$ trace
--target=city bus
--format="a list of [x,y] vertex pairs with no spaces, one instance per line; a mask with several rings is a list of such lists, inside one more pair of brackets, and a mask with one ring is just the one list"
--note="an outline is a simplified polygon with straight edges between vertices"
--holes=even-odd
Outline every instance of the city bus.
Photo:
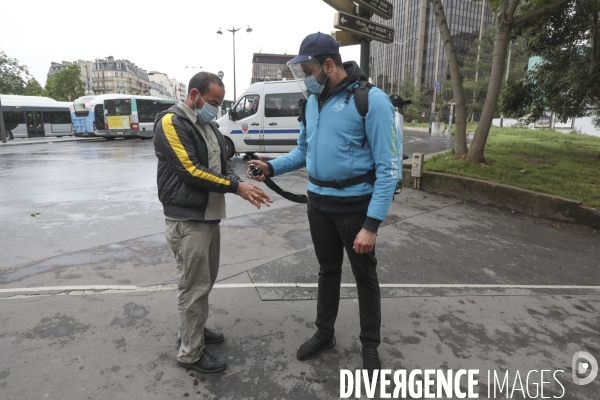
[[154,119],[156,115],[165,110],[178,103],[178,101],[161,99],[157,97],[133,95],[124,96],[120,95],[115,95],[104,99],[104,129],[96,131],[96,136],[103,137],[108,140],[113,140],[118,137],[123,138],[130,138],[151,139],[154,135]]
[[106,95],[86,96],[82,96],[74,101],[70,110],[73,125],[74,135],[79,137],[88,136],[95,136],[95,132],[104,128],[104,100],[108,98],[122,97],[127,98],[127,95],[104,94]]
[[4,123],[7,135],[7,139],[24,138],[59,137],[73,135],[71,116],[69,109],[71,103],[67,102],[60,102],[50,98],[34,96],[1,95],[1,110],[3,114]]

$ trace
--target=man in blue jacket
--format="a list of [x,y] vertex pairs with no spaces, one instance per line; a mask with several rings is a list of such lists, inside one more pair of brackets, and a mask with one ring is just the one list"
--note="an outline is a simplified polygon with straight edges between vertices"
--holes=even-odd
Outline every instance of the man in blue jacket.
[[[363,357],[363,368],[372,371],[381,367],[377,349],[380,343],[381,308],[379,283],[376,270],[377,262],[374,251],[378,227],[385,218],[393,197],[401,164],[402,145],[398,135],[393,108],[388,96],[378,88],[370,88],[368,95],[368,112],[363,120],[355,105],[354,88],[368,79],[355,62],[342,63],[338,44],[330,35],[317,33],[307,36],[302,42],[298,56],[287,62],[307,99],[304,116],[296,149],[286,155],[269,162],[251,161],[268,176],[280,175],[306,166],[309,175],[308,194],[308,216],[313,243],[320,266],[318,285],[316,332],[312,338],[300,346],[296,356],[300,360],[310,359],[320,352],[335,345],[334,324],[338,313],[343,256],[343,250],[347,252],[356,281],[359,301],[361,353]],[[247,175],[261,182],[265,178]]]

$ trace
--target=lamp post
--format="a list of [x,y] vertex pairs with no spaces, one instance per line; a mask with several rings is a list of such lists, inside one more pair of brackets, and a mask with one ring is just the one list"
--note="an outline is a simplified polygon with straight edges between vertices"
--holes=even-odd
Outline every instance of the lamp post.
[[[394,62],[396,58],[396,45],[398,45],[402,46],[412,39],[417,39],[417,37],[413,36],[401,43],[395,41],[393,42],[394,46],[392,58],[392,84],[392,93],[393,91],[394,77],[394,73],[395,69]],[[400,92],[400,85],[398,85],[398,89],[397,93],[399,96]]]
[[[240,30],[244,27],[247,27],[246,32],[250,33],[253,30],[248,26],[250,25],[245,25],[236,29],[234,26],[233,29],[227,29],[227,31],[232,32],[233,36],[233,56],[234,88],[234,102],[237,98],[236,91],[236,79],[235,58],[235,33]],[[217,32],[217,34],[222,34],[221,27]]]
[[187,66],[184,68],[189,69],[187,68],[192,68],[193,71],[193,75],[195,75],[195,68],[197,68],[201,69],[203,67],[199,66]]

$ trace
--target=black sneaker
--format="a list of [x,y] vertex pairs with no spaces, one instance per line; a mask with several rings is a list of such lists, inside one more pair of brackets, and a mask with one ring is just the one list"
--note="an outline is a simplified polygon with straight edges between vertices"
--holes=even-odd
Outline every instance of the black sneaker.
[[314,336],[299,347],[297,354],[297,360],[304,361],[312,358],[322,351],[326,349],[330,348],[334,346],[336,342],[335,337],[329,340],[322,340],[318,338]]
[[[203,331],[204,339],[205,344],[214,344],[222,342],[224,340],[224,336],[221,332],[207,328],[205,327]],[[178,346],[181,347],[181,338],[177,338],[178,344]]]
[[381,364],[378,353],[377,349],[372,349],[366,348],[361,345],[360,352],[363,358],[363,369],[368,370],[368,375],[372,378],[374,370],[381,370]]
[[210,354],[205,347],[200,354],[200,359],[192,364],[188,364],[177,361],[181,367],[188,369],[192,369],[199,372],[204,373],[215,373],[224,371],[227,367],[225,362],[221,359]]

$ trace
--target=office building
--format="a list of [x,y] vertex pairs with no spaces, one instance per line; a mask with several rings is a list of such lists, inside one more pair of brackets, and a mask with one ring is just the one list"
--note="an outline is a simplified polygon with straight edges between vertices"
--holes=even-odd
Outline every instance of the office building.
[[[374,15],[373,21],[395,28],[395,43],[389,44],[372,41],[370,52],[371,77],[374,84],[388,93],[397,92],[399,83],[406,79],[410,79],[428,95],[427,103],[431,103],[442,88],[443,83],[450,76],[447,57],[431,3],[427,0],[390,0],[394,6],[394,18],[386,21]],[[494,23],[494,17],[489,6],[489,0],[474,3],[470,0],[445,0],[444,5],[446,17],[460,63],[465,60],[476,39],[480,38],[481,32]]]

